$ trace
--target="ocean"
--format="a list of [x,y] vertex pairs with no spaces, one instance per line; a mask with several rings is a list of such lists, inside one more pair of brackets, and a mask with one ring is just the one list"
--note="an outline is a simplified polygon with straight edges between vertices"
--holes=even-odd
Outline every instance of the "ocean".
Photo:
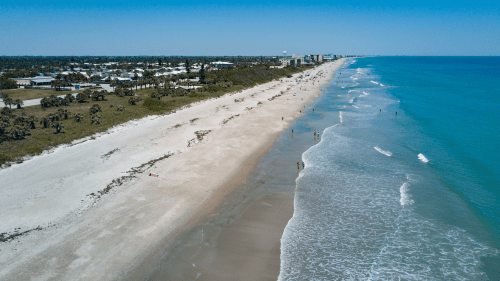
[[321,96],[306,109],[307,114],[295,122],[309,128],[321,128],[320,142],[308,149],[302,156],[305,166],[296,180],[294,216],[288,223],[282,238],[280,280],[500,280],[500,115],[500,57],[368,57],[348,59]]

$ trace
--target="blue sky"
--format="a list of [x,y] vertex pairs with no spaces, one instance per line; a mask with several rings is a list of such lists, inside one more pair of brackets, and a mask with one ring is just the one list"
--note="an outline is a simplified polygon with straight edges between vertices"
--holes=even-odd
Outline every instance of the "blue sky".
[[0,0],[0,55],[211,55],[276,55],[285,50],[290,54],[330,53],[339,54],[396,55],[500,55],[500,1],[417,1],[410,3],[394,1],[228,1],[81,1],[74,3],[59,1],[28,1],[7,2]]

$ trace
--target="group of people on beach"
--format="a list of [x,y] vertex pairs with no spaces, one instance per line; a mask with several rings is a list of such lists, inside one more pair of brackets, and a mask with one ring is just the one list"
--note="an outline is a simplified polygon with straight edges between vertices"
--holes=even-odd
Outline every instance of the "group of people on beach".
[[[316,135],[318,138],[318,142],[319,140],[320,133],[315,131],[314,133],[314,137],[316,141]],[[300,169],[300,162],[297,162],[297,169]],[[305,169],[305,164],[302,160],[302,168]],[[294,132],[292,128],[292,139],[293,137],[293,132]]]

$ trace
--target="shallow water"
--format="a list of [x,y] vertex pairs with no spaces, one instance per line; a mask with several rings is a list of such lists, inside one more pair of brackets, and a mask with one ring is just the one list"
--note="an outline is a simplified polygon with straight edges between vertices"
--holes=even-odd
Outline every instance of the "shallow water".
[[295,212],[282,237],[281,269],[280,280],[394,280],[479,280],[492,279],[499,275],[500,192],[498,183],[500,170],[496,165],[500,160],[498,144],[500,140],[499,88],[500,58],[402,57],[353,58],[345,64],[322,96],[312,105],[321,116],[310,121],[316,127],[329,127],[322,133],[321,142],[302,154],[307,168],[298,176],[295,194]]

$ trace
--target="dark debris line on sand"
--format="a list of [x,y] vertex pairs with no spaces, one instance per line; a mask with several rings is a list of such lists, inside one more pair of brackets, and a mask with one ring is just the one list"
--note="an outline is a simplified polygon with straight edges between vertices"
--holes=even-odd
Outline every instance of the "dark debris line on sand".
[[[136,178],[136,174],[142,173],[153,166],[157,162],[169,158],[175,154],[170,152],[163,156],[152,160],[137,167],[135,167],[128,171],[129,175],[125,176],[115,179],[102,190],[86,195],[95,201],[101,198],[101,196],[110,192],[112,188],[123,185],[126,182],[134,178]],[[17,238],[18,237],[27,235],[33,231],[39,231],[45,229],[49,227],[55,226],[55,224],[50,224],[46,227],[39,226],[36,228],[32,229],[21,232],[18,232],[18,228],[12,233],[0,233],[0,243],[4,242],[8,242]],[[111,151],[103,156],[110,155],[118,150],[116,149]]]

